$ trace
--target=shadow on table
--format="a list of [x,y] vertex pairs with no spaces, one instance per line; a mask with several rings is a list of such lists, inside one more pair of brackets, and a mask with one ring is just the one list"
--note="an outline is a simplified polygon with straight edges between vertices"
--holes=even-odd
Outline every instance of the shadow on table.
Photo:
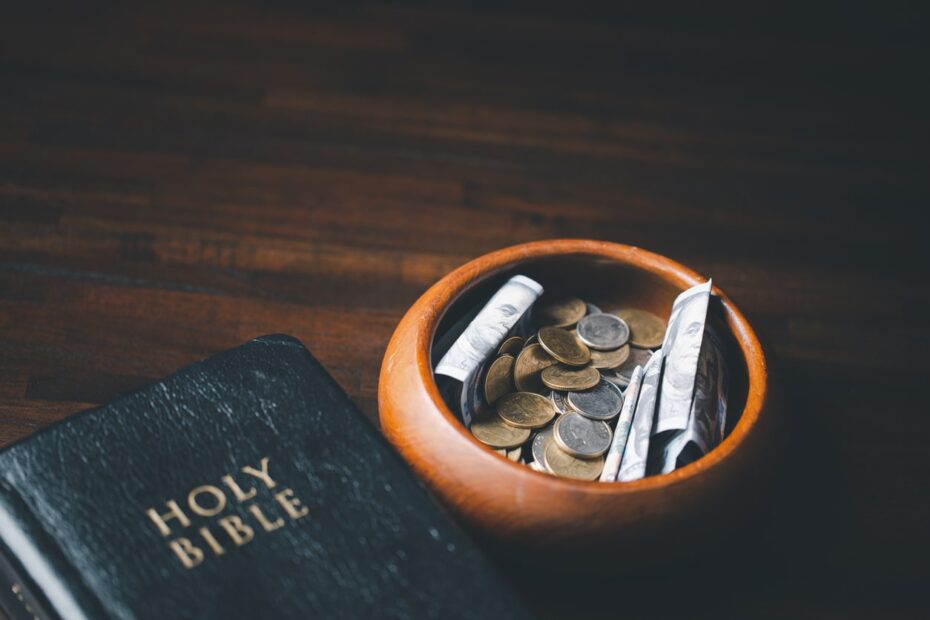
[[823,553],[829,553],[831,528],[837,521],[832,481],[840,474],[831,443],[822,440],[831,434],[824,426],[825,418],[812,410],[818,402],[808,397],[815,388],[810,378],[788,371],[783,376],[787,423],[782,458],[772,466],[777,468],[752,517],[728,533],[725,540],[706,550],[701,558],[677,564],[673,558],[668,567],[645,574],[635,574],[639,557],[617,557],[615,568],[602,566],[594,557],[589,565],[532,566],[512,557],[496,557],[496,562],[531,609],[543,618],[590,617],[656,618],[661,617],[783,617],[794,612],[792,600],[805,609],[815,609],[819,599],[838,596],[837,587],[821,570]]

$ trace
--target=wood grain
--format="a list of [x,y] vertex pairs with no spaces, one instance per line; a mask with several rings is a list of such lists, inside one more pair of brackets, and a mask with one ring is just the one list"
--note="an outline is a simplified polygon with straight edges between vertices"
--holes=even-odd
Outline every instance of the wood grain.
[[930,553],[926,397],[930,340],[926,229],[920,223],[930,195],[925,154],[928,132],[924,21],[910,8],[731,3],[721,7],[676,2],[491,4],[470,10],[464,3],[336,3],[324,8],[282,0],[264,3],[24,3],[0,16],[0,441],[4,446],[56,420],[257,335],[282,331],[301,338],[374,422],[378,371],[390,334],[405,311],[434,281],[471,258],[514,243],[558,237],[595,238],[645,247],[709,275],[732,297],[777,356],[793,417],[790,455],[769,523],[754,526],[740,561],[715,559],[649,578],[575,583],[567,594],[558,582],[502,564],[530,604],[551,617],[610,609],[609,593],[625,601],[629,617],[704,615],[719,617],[923,617],[928,610],[922,577]]

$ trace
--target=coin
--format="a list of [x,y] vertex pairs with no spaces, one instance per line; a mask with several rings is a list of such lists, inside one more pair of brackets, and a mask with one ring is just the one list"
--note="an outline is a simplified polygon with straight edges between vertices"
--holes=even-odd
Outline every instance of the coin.
[[662,345],[666,329],[666,323],[660,318],[650,312],[638,309],[621,309],[613,313],[626,322],[630,331],[630,344],[635,347],[653,349]]
[[580,320],[577,326],[577,338],[591,349],[604,351],[617,349],[628,342],[630,334],[630,330],[627,324],[622,319],[615,315],[602,313],[587,316]]
[[623,387],[629,383],[632,373],[636,366],[641,366],[645,367],[652,355],[652,351],[636,348],[631,348],[629,357],[625,362],[618,367],[613,369],[608,373],[604,373],[605,378],[615,377],[623,382]]
[[563,414],[572,410],[566,399],[566,393],[558,390],[552,390],[550,393],[550,399],[553,403],[558,414]]
[[614,370],[602,370],[602,378],[617,386],[622,389],[627,388],[631,380],[616,374]]
[[571,455],[580,458],[596,458],[606,453],[610,446],[612,433],[608,425],[604,422],[587,418],[575,412],[571,412],[560,417],[553,428],[553,438],[560,448]]
[[537,342],[524,347],[517,357],[514,366],[514,382],[517,389],[522,392],[532,392],[540,394],[545,394],[547,390],[539,376],[544,369],[557,363]]
[[595,368],[614,368],[624,363],[630,355],[630,346],[626,344],[619,348],[609,351],[599,351],[595,349],[590,349],[591,357],[591,366]]
[[584,316],[587,310],[585,302],[575,297],[547,300],[534,306],[532,310],[534,320],[540,326],[546,326],[565,327],[573,325]]
[[492,362],[485,376],[484,385],[484,393],[486,401],[490,404],[494,403],[503,396],[514,391],[513,374],[515,359],[512,355],[506,354],[499,357]]
[[555,415],[555,407],[549,399],[536,393],[524,392],[517,392],[503,396],[497,404],[497,413],[504,422],[514,427],[527,429],[544,427]]
[[539,342],[546,352],[559,361],[572,366],[584,366],[590,361],[590,350],[578,338],[565,330],[557,327],[544,327],[538,332]]
[[620,413],[624,399],[619,387],[608,381],[602,379],[595,387],[582,391],[568,393],[567,400],[572,408],[583,416],[597,420],[610,420]]
[[496,413],[485,419],[475,420],[471,425],[470,430],[477,440],[493,448],[512,448],[522,445],[530,436],[530,429],[516,428],[505,423]]
[[522,348],[524,340],[519,336],[512,336],[512,337],[505,339],[498,349],[498,355],[510,354],[511,355],[516,356]]
[[573,391],[583,390],[596,386],[601,377],[597,369],[590,366],[579,368],[557,364],[544,369],[541,374],[542,382],[548,387],[554,390]]
[[552,427],[539,431],[533,438],[531,444],[531,450],[534,460],[542,466],[544,470],[548,470],[545,459],[545,450],[547,446],[552,440]]
[[634,308],[625,308],[605,314],[598,306],[574,297],[554,299],[548,297],[535,304],[497,348],[497,354],[487,356],[469,376],[463,385],[460,407],[464,418],[474,420],[469,427],[475,438],[508,459],[544,473],[582,480],[596,480],[601,474],[613,436],[610,424],[622,409],[625,400],[623,388],[628,386],[635,366],[645,366],[652,355],[651,349],[662,346],[667,328],[665,322],[650,312]]
[[604,458],[586,459],[579,459],[563,451],[555,441],[550,441],[547,446],[545,452],[547,466],[551,472],[557,475],[570,478],[584,480],[595,480],[599,477],[604,466]]

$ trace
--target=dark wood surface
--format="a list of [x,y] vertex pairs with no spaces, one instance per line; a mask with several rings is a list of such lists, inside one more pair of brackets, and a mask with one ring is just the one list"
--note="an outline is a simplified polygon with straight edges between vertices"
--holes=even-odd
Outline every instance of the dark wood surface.
[[[928,205],[925,49],[920,17],[904,9],[816,10],[807,5],[755,9],[636,3],[613,9],[519,5],[468,10],[464,4],[346,4],[315,10],[296,3],[160,4],[37,8],[0,17],[0,444],[6,445],[64,417],[262,333],[287,332],[303,340],[372,421],[381,356],[394,326],[413,301],[440,276],[470,258],[516,242],[557,237],[587,237],[635,244],[669,256],[709,275],[735,299],[777,355],[793,423],[774,506],[745,542],[746,553],[723,562],[710,550],[705,564],[653,576],[560,587],[563,581],[503,566],[529,603],[546,615],[624,609],[626,617],[697,616],[773,618],[926,617],[926,564],[930,555],[930,420],[926,399],[930,337],[926,231],[919,212]],[[582,565],[559,571],[585,576]]]

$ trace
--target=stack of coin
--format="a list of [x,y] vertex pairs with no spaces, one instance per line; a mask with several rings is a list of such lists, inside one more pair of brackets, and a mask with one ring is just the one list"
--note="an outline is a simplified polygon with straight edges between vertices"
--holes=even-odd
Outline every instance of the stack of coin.
[[538,471],[575,479],[597,480],[604,465],[604,456],[611,444],[614,424],[623,404],[625,388],[636,365],[645,363],[654,348],[661,346],[666,324],[653,314],[640,309],[624,309],[606,314],[596,306],[576,297],[538,301],[531,310],[532,324],[538,330],[527,338],[514,334],[504,340],[494,357],[483,365],[481,381],[482,395],[488,406],[486,414],[472,422],[471,430],[474,436],[506,458],[526,464]]

